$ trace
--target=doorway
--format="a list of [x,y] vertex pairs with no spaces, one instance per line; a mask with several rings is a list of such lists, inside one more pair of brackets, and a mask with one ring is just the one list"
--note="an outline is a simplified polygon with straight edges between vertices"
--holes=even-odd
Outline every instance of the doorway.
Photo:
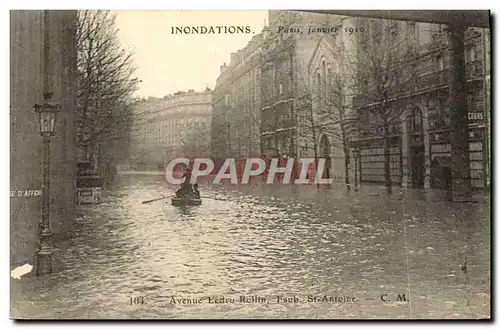
[[419,188],[424,186],[425,170],[425,153],[424,146],[411,146],[411,180],[413,188]]
[[452,184],[451,164],[451,160],[449,156],[440,156],[434,158],[431,163],[431,187],[433,188],[447,190],[451,190]]

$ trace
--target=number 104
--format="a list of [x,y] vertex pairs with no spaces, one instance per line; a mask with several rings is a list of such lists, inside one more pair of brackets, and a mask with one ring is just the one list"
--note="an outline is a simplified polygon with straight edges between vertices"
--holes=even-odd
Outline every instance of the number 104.
[[134,305],[145,304],[145,302],[144,297],[140,296],[141,297],[130,297],[130,305]]

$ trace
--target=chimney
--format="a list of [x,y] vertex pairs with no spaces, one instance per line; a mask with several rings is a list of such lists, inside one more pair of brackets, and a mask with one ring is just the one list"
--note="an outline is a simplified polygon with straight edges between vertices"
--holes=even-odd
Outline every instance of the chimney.
[[225,62],[224,64],[220,66],[220,72],[221,74],[224,73],[227,68],[227,66]]
[[269,26],[265,26],[262,31],[263,39],[266,39],[270,33],[271,30],[270,30]]
[[235,53],[231,53],[231,64],[233,64],[237,62],[237,54]]

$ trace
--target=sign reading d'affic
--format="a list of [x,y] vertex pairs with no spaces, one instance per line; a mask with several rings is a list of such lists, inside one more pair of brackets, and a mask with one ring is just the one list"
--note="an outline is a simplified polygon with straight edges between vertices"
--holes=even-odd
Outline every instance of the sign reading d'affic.
[[10,197],[30,197],[41,196],[42,194],[42,190],[19,190],[17,191],[13,190],[15,191],[10,191]]

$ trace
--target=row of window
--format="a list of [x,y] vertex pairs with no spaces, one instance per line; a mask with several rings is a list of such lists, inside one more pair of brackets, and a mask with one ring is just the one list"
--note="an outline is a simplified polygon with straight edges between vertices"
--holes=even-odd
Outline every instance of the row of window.
[[283,135],[279,137],[263,139],[262,144],[263,150],[269,152],[274,155],[283,154],[293,154],[294,150],[291,136]]
[[[438,53],[433,59],[434,64],[434,68],[436,72],[442,71],[449,67],[449,57],[442,54],[443,53]],[[465,51],[465,56],[466,62],[474,62],[479,59],[477,54],[478,50],[477,49],[477,45],[473,44],[471,44]]]
[[282,96],[291,91],[291,75],[292,71],[291,62],[289,58],[276,65],[269,64],[263,68],[262,77],[264,82],[262,85],[262,97],[265,103],[266,102],[273,100],[278,96]]
[[335,93],[334,86],[335,85],[334,76],[330,66],[326,67],[326,65],[324,61],[321,62],[321,67],[316,70],[315,83],[315,92],[313,95],[313,101],[317,101],[320,106],[324,104],[331,105]]
[[[446,40],[446,25],[429,23],[408,21],[410,22],[387,21],[376,19],[370,19],[365,24],[365,29],[366,33],[359,33],[359,39],[362,46],[375,45],[380,45],[383,40],[387,40],[392,43],[395,44],[404,40],[409,42],[418,47],[422,47],[429,46],[431,43],[442,40]],[[470,32],[476,29],[474,28],[469,28]]]
[[291,127],[294,125],[291,108],[286,106],[281,106],[283,107],[278,108],[273,111],[263,111],[262,116],[262,126],[264,132],[272,131],[276,129],[283,128],[283,129]]
[[207,119],[198,117],[196,118],[191,118],[183,120],[176,120],[162,121],[155,123],[151,123],[142,128],[144,132],[149,133],[167,130],[180,129],[184,129],[190,126],[202,126],[208,124]]
[[[446,99],[442,97],[429,103],[431,106],[428,111],[428,120],[430,129],[446,128],[450,128],[450,110]],[[367,133],[374,133],[378,134],[383,133],[383,127],[379,116],[377,113],[367,111],[362,115],[360,123],[362,129]],[[477,112],[478,102],[482,96],[482,90],[478,88],[472,93],[468,95],[469,120],[483,120],[484,116],[482,112]],[[415,108],[407,119],[408,130],[410,133],[421,132],[423,129],[423,115],[421,109],[417,107]],[[390,125],[389,129],[390,133],[401,133],[400,120],[396,120],[394,124]]]

